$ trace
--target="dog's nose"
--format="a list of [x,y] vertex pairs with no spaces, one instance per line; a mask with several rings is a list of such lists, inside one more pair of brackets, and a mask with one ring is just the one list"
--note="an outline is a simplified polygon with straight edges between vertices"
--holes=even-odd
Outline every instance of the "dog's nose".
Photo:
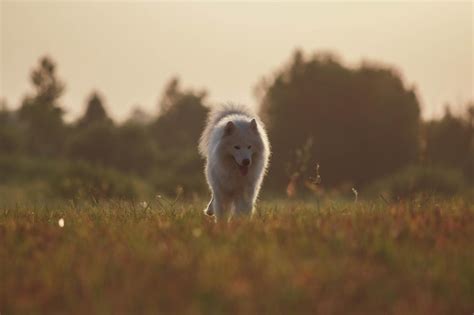
[[250,164],[250,160],[248,159],[243,159],[242,162],[243,166],[248,166]]

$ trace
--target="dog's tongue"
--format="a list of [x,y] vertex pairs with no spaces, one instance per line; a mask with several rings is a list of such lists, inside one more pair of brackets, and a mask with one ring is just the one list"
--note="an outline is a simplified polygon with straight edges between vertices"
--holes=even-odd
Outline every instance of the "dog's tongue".
[[243,176],[247,175],[248,171],[248,166],[240,166],[239,164],[239,169],[242,175]]

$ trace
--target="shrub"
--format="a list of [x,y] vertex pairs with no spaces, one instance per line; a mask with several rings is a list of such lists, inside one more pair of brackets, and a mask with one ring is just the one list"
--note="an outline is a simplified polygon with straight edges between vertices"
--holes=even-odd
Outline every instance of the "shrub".
[[146,193],[146,185],[136,177],[123,174],[111,169],[94,166],[85,162],[78,161],[74,162],[62,160],[54,160],[21,158],[10,156],[4,156],[0,158],[0,178],[2,178],[4,185],[21,184],[32,182],[43,183],[46,187],[48,197],[62,198],[89,197],[97,199],[104,198],[114,198],[131,199],[136,198]]
[[460,171],[453,169],[435,167],[421,166],[411,166],[378,181],[373,184],[366,190],[368,194],[383,193],[392,198],[408,198],[420,194],[432,194],[436,195],[449,196],[464,192],[467,188],[466,179]]

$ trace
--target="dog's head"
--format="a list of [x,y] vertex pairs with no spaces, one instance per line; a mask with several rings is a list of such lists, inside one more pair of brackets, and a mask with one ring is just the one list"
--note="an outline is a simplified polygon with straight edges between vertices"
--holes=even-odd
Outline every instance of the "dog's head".
[[245,176],[254,161],[256,156],[263,150],[263,144],[259,134],[258,126],[256,120],[252,119],[251,121],[236,121],[238,122],[229,121],[225,126],[222,141],[225,147],[226,154],[232,158],[241,174]]

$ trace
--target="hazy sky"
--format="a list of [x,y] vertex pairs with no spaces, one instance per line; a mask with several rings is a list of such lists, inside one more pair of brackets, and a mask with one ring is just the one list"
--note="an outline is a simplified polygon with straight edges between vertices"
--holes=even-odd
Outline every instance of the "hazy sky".
[[442,113],[445,102],[459,105],[473,98],[473,19],[474,11],[472,2],[457,3],[425,2],[378,3],[374,2],[280,3],[223,3],[209,2],[167,3],[124,1],[1,1],[1,67],[0,96],[6,98],[10,107],[16,107],[25,93],[30,90],[29,73],[42,55],[49,54],[57,63],[59,76],[67,83],[67,90],[62,100],[70,119],[82,113],[86,98],[92,90],[97,89],[105,95],[107,108],[116,119],[124,119],[137,104],[154,114],[165,83],[173,76],[180,76],[184,87],[207,89],[212,103],[231,101],[256,105],[253,88],[263,76],[269,76],[287,61],[297,46],[308,54],[322,50],[336,52],[349,66],[355,66],[362,60],[371,60],[394,66],[402,73],[407,86],[416,85],[425,118]]

